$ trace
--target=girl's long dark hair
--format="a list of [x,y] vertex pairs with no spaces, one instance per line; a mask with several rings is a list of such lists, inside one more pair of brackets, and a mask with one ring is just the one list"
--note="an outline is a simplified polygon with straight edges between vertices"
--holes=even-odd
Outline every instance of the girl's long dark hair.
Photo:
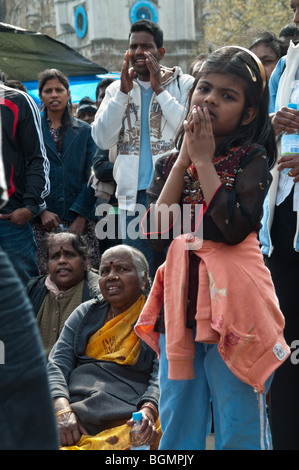
[[[220,144],[216,150],[216,155],[223,154],[229,152],[231,148],[242,145],[256,143],[264,146],[267,152],[270,169],[274,164],[277,157],[277,150],[274,130],[269,118],[269,90],[267,81],[264,83],[257,63],[251,55],[245,51],[232,47],[224,47],[209,55],[203,64],[194,82],[189,95],[189,109],[192,95],[200,79],[208,74],[213,73],[223,74],[227,73],[235,75],[243,80],[245,84],[245,106],[239,123],[233,133],[229,136]],[[256,116],[249,124],[245,125],[242,124],[244,118],[249,107],[253,107],[256,111]],[[176,137],[176,146],[179,150],[181,146],[184,134],[183,126]]]
[[[45,69],[39,76],[39,82],[38,87],[39,91],[39,95],[41,98],[42,91],[47,81],[57,78],[68,91],[69,89],[69,82],[66,76],[62,72],[57,69]],[[71,100],[69,100],[62,117],[61,122],[61,126],[58,139],[57,145],[58,151],[62,152],[63,138],[66,130],[69,126],[71,121]],[[47,115],[47,110],[44,105],[44,111]]]

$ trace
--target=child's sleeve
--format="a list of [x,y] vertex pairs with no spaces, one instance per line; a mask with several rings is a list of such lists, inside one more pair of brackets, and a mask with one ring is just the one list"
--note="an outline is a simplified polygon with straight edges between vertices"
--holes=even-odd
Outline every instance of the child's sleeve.
[[263,203],[271,182],[271,175],[268,168],[266,152],[263,147],[255,147],[250,150],[241,163],[235,179],[235,183],[232,188],[222,184],[214,196],[205,213],[203,227],[203,238],[225,243],[230,244],[235,244],[239,243],[243,240],[253,231],[258,231],[260,227],[260,222],[262,215],[263,207]]

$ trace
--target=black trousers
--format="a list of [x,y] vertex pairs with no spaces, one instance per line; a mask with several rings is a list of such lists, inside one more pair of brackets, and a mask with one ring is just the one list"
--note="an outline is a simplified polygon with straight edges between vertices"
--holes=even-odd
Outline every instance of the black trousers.
[[299,450],[299,434],[298,430],[299,412],[299,253],[294,251],[293,244],[296,228],[296,214],[293,210],[293,192],[281,205],[276,207],[271,233],[274,249],[272,256],[266,259],[266,264],[270,270],[282,312],[285,317],[285,338],[291,349],[291,355],[276,372],[270,390],[269,414],[274,450]]
[[59,439],[54,411],[53,402],[49,389],[46,360],[32,307],[26,295],[25,290],[12,265],[7,255],[0,246],[0,297],[1,301],[0,312],[0,444],[0,450],[59,450]]

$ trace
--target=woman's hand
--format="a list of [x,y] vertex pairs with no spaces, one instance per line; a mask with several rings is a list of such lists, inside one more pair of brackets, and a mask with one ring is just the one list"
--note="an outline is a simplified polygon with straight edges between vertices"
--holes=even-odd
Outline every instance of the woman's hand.
[[[152,445],[155,441],[158,435],[158,433],[155,425],[156,417],[154,413],[150,407],[144,406],[141,410],[143,418],[142,420],[142,424],[139,431],[139,437],[141,445]],[[131,418],[127,423],[128,426],[133,427],[133,419]]]
[[76,444],[80,439],[82,434],[88,434],[88,433],[80,422],[75,414],[72,410],[67,400],[63,398],[59,398],[55,400],[55,410],[58,429],[60,437],[60,442],[61,446],[71,446]]
[[68,231],[71,232],[82,235],[84,232],[86,223],[86,219],[82,216],[77,216],[76,218],[70,226],[69,225]]
[[210,115],[206,108],[202,109],[194,106],[191,112],[191,118],[184,123],[185,135],[188,153],[190,160],[195,164],[207,161],[211,162],[214,156],[216,147]]
[[45,210],[40,215],[40,216],[44,229],[48,232],[59,227],[60,221],[59,216],[51,211]]
[[[295,134],[299,129],[299,111],[291,108],[286,107],[282,107],[272,118],[272,123],[274,127],[276,134],[284,133]],[[278,171],[281,171],[286,168],[290,169],[289,176],[294,178],[294,183],[297,183],[299,180],[299,155],[298,154],[294,155],[285,155],[281,157],[278,161]]]
[[278,163],[278,168],[277,166],[278,171],[282,171],[283,169],[288,168],[289,170],[288,175],[293,178],[293,182],[296,183],[299,181],[299,154],[296,154],[292,155],[285,155],[280,158],[277,163]]
[[76,444],[80,439],[82,434],[89,434],[82,425],[78,419],[74,412],[70,411],[64,413],[57,416],[57,424],[59,432],[61,446],[71,446]]

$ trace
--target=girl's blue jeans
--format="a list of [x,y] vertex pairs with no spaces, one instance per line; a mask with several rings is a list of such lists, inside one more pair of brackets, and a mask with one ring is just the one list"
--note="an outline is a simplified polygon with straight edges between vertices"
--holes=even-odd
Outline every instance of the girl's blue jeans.
[[159,450],[204,450],[206,446],[206,438],[210,429],[212,403],[214,425],[215,445],[215,450],[268,450],[272,448],[271,437],[266,408],[266,395],[272,380],[272,375],[267,381],[264,394],[260,394],[252,387],[238,379],[229,369],[222,359],[215,344],[211,345],[195,342],[196,352],[194,362],[195,379],[189,380],[168,380],[168,364],[165,347],[165,335],[160,333],[160,359],[159,374],[160,392],[159,415],[163,434],[160,443]]

